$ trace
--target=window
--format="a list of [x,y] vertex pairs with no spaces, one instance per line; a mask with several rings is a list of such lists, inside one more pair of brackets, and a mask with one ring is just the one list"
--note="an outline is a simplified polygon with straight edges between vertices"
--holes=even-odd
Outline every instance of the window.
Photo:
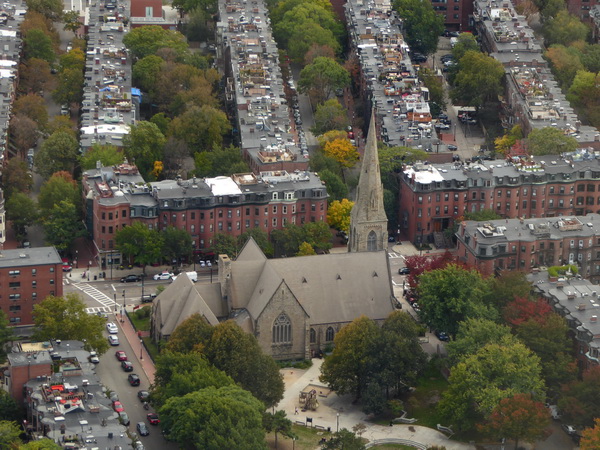
[[13,270],[9,271],[9,276],[16,276],[20,275],[20,270]]
[[20,286],[20,282],[9,282],[9,287],[12,288],[19,288]]
[[291,343],[291,324],[290,320],[286,314],[282,314],[274,321],[273,328],[273,335],[272,339],[274,344]]
[[277,214],[277,205],[275,205],[271,208],[273,208],[273,214]]
[[314,328],[311,328],[310,331],[310,343],[316,343],[316,332]]
[[122,217],[125,218],[127,217],[127,210],[122,210]]
[[9,311],[13,312],[22,310],[20,305],[12,305],[9,307]]
[[332,342],[334,339],[335,333],[333,328],[332,327],[328,327],[326,331],[325,340],[328,342]]
[[377,241],[376,234],[374,231],[370,231],[367,238],[367,251],[376,251],[377,249]]
[[12,300],[17,300],[21,298],[21,294],[17,294],[19,293],[15,294],[9,294],[9,299]]
[[50,279],[50,285],[54,285],[54,281],[56,281],[54,279]]
[[35,276],[37,273],[37,269],[32,269],[32,276]]

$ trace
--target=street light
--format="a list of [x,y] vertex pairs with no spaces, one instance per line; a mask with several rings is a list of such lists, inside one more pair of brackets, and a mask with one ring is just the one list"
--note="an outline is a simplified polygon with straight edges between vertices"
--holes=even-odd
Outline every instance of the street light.
[[336,412],[337,424],[336,432],[339,432],[339,419],[340,415],[341,414],[337,413]]
[[116,292],[114,292],[113,295],[114,303],[114,305],[115,317],[117,312],[117,307]]
[[122,292],[123,300],[123,306],[121,314],[121,323],[125,322],[124,321],[125,306],[125,290],[124,288]]
[[143,348],[143,341],[140,337],[140,361],[143,361],[143,352],[142,354]]

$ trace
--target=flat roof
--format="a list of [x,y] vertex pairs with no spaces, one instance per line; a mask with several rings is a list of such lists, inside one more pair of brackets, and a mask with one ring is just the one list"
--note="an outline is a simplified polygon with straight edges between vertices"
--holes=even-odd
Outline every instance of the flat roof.
[[0,253],[0,268],[6,268],[45,265],[61,264],[62,260],[55,247],[38,247],[36,248],[23,248],[11,250],[2,250]]

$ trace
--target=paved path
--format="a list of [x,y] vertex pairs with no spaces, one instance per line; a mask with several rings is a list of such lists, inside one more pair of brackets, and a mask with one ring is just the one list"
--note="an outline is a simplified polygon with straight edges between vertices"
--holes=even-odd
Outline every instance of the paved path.
[[[137,348],[140,343],[140,339],[131,322],[127,316],[121,317],[119,313],[115,316],[120,320],[116,321],[123,334],[133,348]],[[155,370],[154,363],[148,354],[145,349],[142,353],[142,359],[139,354],[135,351],[135,357],[138,361],[147,377],[150,384],[154,384]],[[127,310],[130,315],[133,311],[133,306],[128,306]]]

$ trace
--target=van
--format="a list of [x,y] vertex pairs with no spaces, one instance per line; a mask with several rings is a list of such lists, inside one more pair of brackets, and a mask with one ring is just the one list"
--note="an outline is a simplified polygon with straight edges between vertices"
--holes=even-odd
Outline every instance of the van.
[[450,40],[450,44],[453,49],[458,42],[458,38],[456,37],[451,37]]
[[[197,282],[198,278],[197,272],[196,271],[193,271],[189,272],[185,272],[185,273],[192,282]],[[171,280],[174,281],[176,280],[177,276],[173,277],[172,276]]]

